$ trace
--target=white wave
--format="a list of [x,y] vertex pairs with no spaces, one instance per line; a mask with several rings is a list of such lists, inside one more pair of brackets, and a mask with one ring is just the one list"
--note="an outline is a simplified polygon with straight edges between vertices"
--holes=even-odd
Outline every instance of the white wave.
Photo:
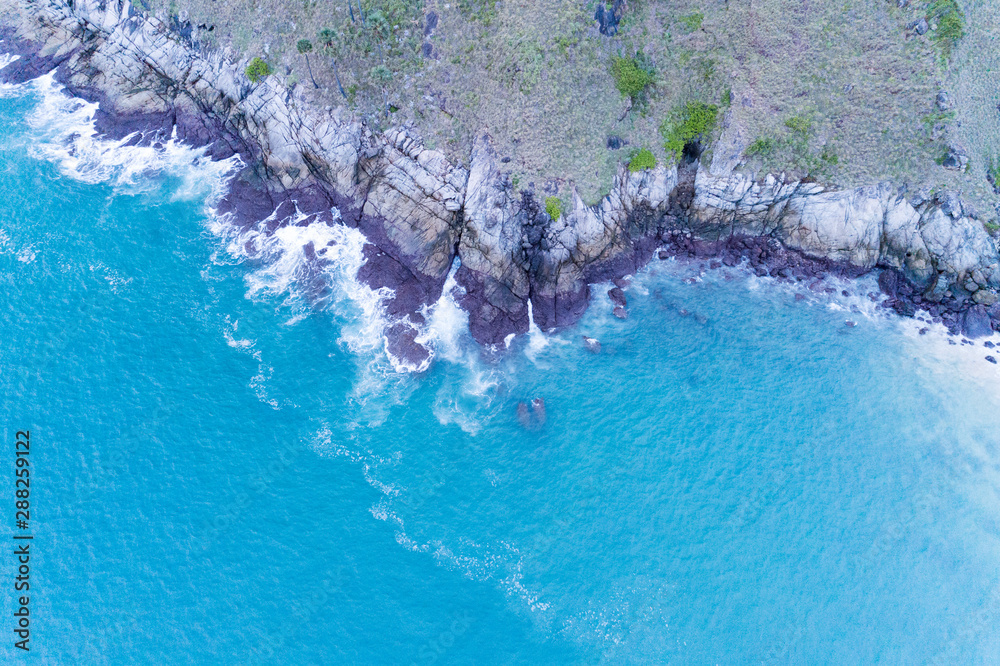
[[250,380],[248,386],[253,390],[259,401],[270,406],[276,410],[280,409],[279,403],[268,395],[267,384],[273,374],[273,368],[264,362],[261,351],[256,348],[256,341],[249,339],[241,339],[234,337],[238,329],[239,320],[231,320],[230,315],[225,315],[225,326],[222,332],[227,345],[253,358],[258,364],[258,371]]
[[[275,214],[251,228],[236,227],[228,216],[213,215],[209,223],[210,231],[224,240],[227,256],[237,262],[251,261],[259,265],[246,274],[247,297],[253,300],[264,298],[279,298],[295,311],[285,325],[294,325],[310,312],[325,311],[339,315],[340,331],[339,343],[362,361],[361,380],[371,392],[379,392],[386,387],[388,373],[397,369],[387,351],[384,330],[389,323],[383,303],[394,294],[389,288],[375,290],[360,282],[356,277],[365,260],[363,250],[366,240],[361,232],[339,223],[339,213],[333,208],[331,222],[315,219],[298,212],[282,225],[275,228]],[[228,263],[217,255],[212,259],[218,264]]]
[[94,121],[98,105],[70,96],[62,85],[56,82],[51,72],[16,88],[20,94],[34,94],[39,101],[26,119],[35,134],[36,143],[28,148],[34,157],[56,163],[65,176],[87,183],[106,183],[126,192],[139,191],[152,185],[149,176],[163,173],[180,181],[171,191],[171,199],[195,200],[218,195],[226,179],[241,163],[236,155],[226,160],[214,161],[206,157],[207,148],[192,148],[171,137],[167,140],[150,146],[128,145],[135,135],[115,141],[98,136]]
[[[0,85],[0,98],[9,98],[19,96],[23,94],[24,84],[14,84],[4,83]],[[0,53],[0,70],[6,67],[10,64],[20,59],[21,55]]]
[[32,263],[36,259],[37,255],[34,242],[18,247],[5,229],[0,228],[0,254],[11,255],[15,257],[19,262],[26,264]]

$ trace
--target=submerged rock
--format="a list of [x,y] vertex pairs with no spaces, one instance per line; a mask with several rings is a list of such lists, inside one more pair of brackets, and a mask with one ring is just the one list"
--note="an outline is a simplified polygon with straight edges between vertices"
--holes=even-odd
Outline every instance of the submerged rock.
[[587,350],[593,353],[599,353],[601,350],[601,344],[599,340],[586,336],[582,336],[583,340],[584,346]]
[[528,428],[531,424],[531,416],[528,404],[522,401],[523,402],[518,402],[516,410],[518,419],[522,426]]
[[539,426],[546,424],[546,409],[544,400],[541,398],[536,398],[532,400],[532,406],[535,419]]

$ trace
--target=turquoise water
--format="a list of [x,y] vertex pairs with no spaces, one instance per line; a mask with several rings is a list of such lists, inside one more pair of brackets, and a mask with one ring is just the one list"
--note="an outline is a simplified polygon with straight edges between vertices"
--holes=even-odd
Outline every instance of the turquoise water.
[[[397,373],[382,349],[376,296],[350,279],[360,259],[360,239],[343,229],[299,228],[274,239],[232,232],[208,210],[225,170],[173,145],[164,150],[115,148],[87,137],[88,108],[60,97],[49,81],[6,91],[0,105],[3,182],[0,194],[0,422],[6,443],[21,429],[32,432],[32,658],[46,664],[609,663],[738,664],[776,663],[1000,663],[1000,373],[980,346],[951,345],[942,331],[884,317],[865,295],[872,284],[837,283],[833,296],[759,280],[736,270],[706,271],[665,261],[649,268],[628,287],[630,319],[617,321],[601,288],[580,326],[548,337],[537,331],[517,339],[499,363],[481,359],[448,297],[435,307],[426,336],[437,349],[433,366],[423,375]],[[4,660],[23,657],[13,647],[13,558],[0,560]],[[300,247],[307,239],[330,247],[325,271],[307,270]],[[516,404],[544,398],[546,423],[520,424]],[[5,449],[0,497],[13,498],[13,443]],[[13,507],[4,500],[3,539],[12,535]],[[583,333],[603,342],[599,355],[582,347]],[[247,260],[246,242],[263,247],[265,260]]]

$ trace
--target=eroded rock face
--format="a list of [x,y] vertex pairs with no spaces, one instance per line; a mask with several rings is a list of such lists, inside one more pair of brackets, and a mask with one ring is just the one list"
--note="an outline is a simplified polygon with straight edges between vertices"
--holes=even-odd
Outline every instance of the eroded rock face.
[[[271,77],[255,85],[242,74],[244,67],[217,53],[201,53],[173,26],[135,13],[130,2],[90,0],[36,4],[8,0],[3,48],[23,56],[0,72],[2,81],[20,82],[53,70],[71,92],[100,103],[96,127],[108,136],[150,142],[175,135],[221,159],[237,153],[245,165],[218,208],[246,226],[266,222],[268,231],[310,215],[359,228],[369,240],[359,278],[374,288],[388,287],[392,295],[385,300],[387,350],[410,368],[427,367],[431,352],[419,343],[423,307],[436,302],[457,257],[461,265],[456,274],[474,338],[491,345],[528,330],[530,315],[543,330],[573,324],[587,308],[591,285],[636,272],[662,247],[663,254],[718,258],[729,267],[745,261],[760,275],[803,279],[831,270],[850,276],[877,267],[890,269],[898,282],[891,306],[903,312],[913,308],[910,297],[941,304],[955,323],[981,323],[982,312],[966,315],[972,303],[993,307],[1000,278],[996,245],[978,220],[966,214],[956,194],[906,201],[886,184],[835,192],[817,184],[735,173],[713,175],[695,164],[633,172],[621,165],[610,192],[598,205],[588,206],[574,193],[567,212],[551,220],[531,191],[516,192],[487,135],[475,138],[469,170],[450,164],[442,153],[426,149],[413,131],[399,128],[379,135],[344,110],[321,111]],[[615,18],[619,2],[604,10]]]
[[949,196],[923,202],[916,209],[886,184],[843,191],[827,191],[815,183],[783,183],[769,176],[760,184],[739,173],[717,178],[700,170],[691,215],[691,226],[706,237],[720,237],[726,233],[774,236],[785,246],[809,256],[848,264],[867,270],[878,266],[899,269],[906,278],[922,289],[930,289],[928,296],[938,298],[953,285],[972,292],[1000,287],[1000,266],[995,243],[978,220],[963,215],[961,207]]

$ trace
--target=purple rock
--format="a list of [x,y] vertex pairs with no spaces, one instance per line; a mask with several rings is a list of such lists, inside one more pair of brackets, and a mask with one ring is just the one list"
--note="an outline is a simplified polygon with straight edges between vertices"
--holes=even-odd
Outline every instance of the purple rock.
[[888,296],[895,297],[898,293],[900,280],[898,272],[892,269],[886,269],[881,272],[878,278],[879,289]]
[[987,355],[984,359],[993,364],[997,364],[997,360],[992,356],[991,355]]
[[613,312],[614,316],[618,318],[623,320],[627,318],[627,312],[624,307],[619,306],[614,308]]
[[617,306],[624,308],[627,304],[625,293],[619,286],[608,290],[608,295],[611,301]]
[[526,428],[530,426],[530,411],[527,403],[523,402],[518,402],[517,407],[517,413],[518,419],[522,426]]
[[593,353],[599,353],[601,350],[601,344],[599,340],[587,336],[583,336],[584,347],[589,351]]
[[546,421],[546,412],[545,403],[542,398],[536,398],[532,400],[532,408],[538,425],[544,425]]
[[961,320],[961,329],[964,334],[970,338],[986,337],[992,334],[993,330],[991,322],[985,308],[981,305],[976,305],[965,312]]

